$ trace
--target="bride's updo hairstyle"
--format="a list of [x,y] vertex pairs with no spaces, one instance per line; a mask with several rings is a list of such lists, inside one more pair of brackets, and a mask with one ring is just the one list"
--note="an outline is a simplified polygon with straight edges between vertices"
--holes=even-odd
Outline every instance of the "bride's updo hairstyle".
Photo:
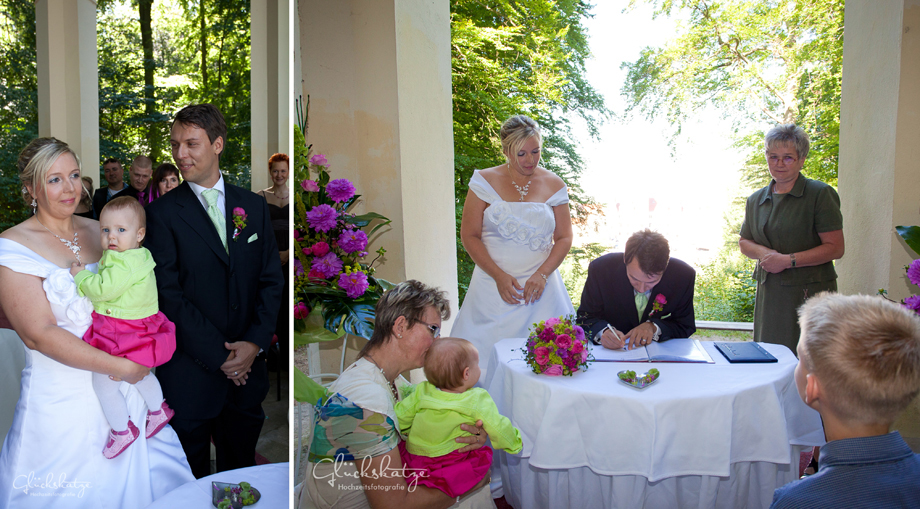
[[531,118],[524,115],[515,115],[506,120],[503,124],[500,130],[500,136],[503,152],[509,160],[528,139],[535,136],[542,146],[542,136],[539,124]]
[[465,369],[472,366],[478,353],[477,348],[466,339],[449,337],[437,339],[429,348],[425,359],[424,372],[428,381],[437,388],[443,390],[452,390],[463,386],[463,374]]
[[26,186],[31,186],[35,193],[45,189],[44,183],[49,170],[61,155],[67,153],[73,156],[79,169],[82,165],[79,157],[66,143],[55,138],[37,138],[31,142],[23,149],[18,158],[17,165],[22,186],[22,196],[26,204],[31,204],[32,198]]
[[383,345],[389,341],[396,320],[401,316],[405,317],[408,321],[408,328],[421,322],[427,307],[434,307],[444,321],[450,318],[450,305],[446,293],[415,280],[408,280],[397,285],[385,293],[378,302],[375,309],[376,314],[373,334],[360,353],[358,357],[362,357],[372,350]]

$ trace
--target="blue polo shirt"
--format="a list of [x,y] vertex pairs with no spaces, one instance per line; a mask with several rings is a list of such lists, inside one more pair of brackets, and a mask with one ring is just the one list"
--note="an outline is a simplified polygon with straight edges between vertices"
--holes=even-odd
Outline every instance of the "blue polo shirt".
[[920,455],[914,454],[897,431],[885,435],[837,440],[820,447],[819,472],[804,479],[795,481],[775,490],[771,508],[807,508],[811,509],[866,508],[879,509],[920,507]]

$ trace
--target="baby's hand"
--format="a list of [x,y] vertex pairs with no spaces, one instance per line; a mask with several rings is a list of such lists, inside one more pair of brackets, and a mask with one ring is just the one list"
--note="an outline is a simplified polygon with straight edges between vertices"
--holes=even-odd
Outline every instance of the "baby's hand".
[[78,262],[73,262],[70,269],[70,273],[74,276],[78,273],[84,269],[83,265]]

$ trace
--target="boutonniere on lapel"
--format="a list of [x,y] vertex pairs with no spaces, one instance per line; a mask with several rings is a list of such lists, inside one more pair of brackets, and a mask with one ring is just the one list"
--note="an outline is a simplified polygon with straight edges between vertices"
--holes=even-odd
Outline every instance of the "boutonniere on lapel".
[[241,232],[247,225],[247,220],[248,216],[243,208],[239,207],[235,207],[232,212],[233,218],[234,230],[232,240],[236,242]]
[[657,312],[662,312],[663,308],[667,303],[666,297],[662,294],[657,294],[655,298],[653,303],[652,310],[649,314],[649,317],[653,316]]

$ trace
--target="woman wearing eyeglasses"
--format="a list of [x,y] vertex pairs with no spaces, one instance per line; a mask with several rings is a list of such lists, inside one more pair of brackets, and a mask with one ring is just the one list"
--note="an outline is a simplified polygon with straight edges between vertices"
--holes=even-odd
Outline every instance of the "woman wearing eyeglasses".
[[754,278],[757,282],[754,316],[754,341],[784,344],[795,353],[800,333],[796,309],[807,299],[822,291],[837,291],[833,260],[841,258],[845,252],[839,196],[830,185],[801,176],[801,171],[809,151],[808,135],[793,123],[773,127],[765,137],[766,157],[772,180],[769,185],[753,193],[747,200],[745,217],[740,234],[739,246],[743,255],[758,261],[754,271]]
[[[423,366],[428,349],[439,335],[442,320],[450,317],[449,303],[444,292],[410,279],[386,292],[377,304],[374,333],[359,355],[359,359],[345,370],[329,389],[334,395],[318,409],[319,419],[314,428],[314,438],[298,507],[399,508],[445,508],[453,506],[457,500],[436,489],[407,483],[400,451],[402,447],[395,409],[396,402],[409,395],[410,386],[400,373]],[[461,499],[461,508],[493,507],[487,475]],[[480,421],[474,424],[461,424],[461,430],[471,434],[456,438],[457,443],[470,444],[458,450],[464,452],[480,449],[489,438]]]

